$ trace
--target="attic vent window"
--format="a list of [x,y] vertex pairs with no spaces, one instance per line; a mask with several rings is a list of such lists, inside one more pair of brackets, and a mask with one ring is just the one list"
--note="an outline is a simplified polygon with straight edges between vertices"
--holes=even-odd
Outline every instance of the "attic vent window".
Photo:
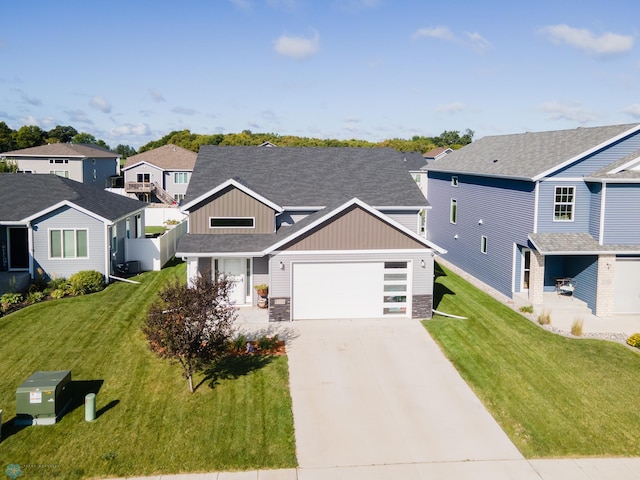
[[255,217],[210,217],[210,228],[255,228]]

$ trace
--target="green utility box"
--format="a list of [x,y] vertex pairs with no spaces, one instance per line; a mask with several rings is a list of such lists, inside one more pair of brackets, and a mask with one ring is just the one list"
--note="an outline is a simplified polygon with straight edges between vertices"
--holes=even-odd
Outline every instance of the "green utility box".
[[16,425],[54,425],[72,401],[71,382],[71,371],[66,369],[61,371],[45,371],[35,372],[16,389]]

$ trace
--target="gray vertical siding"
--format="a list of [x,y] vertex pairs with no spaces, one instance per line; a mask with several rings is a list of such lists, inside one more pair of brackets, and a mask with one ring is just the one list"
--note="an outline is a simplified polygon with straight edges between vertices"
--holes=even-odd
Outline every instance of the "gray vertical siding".
[[[590,230],[592,200],[590,191],[586,184],[582,181],[562,181],[555,179],[550,181],[543,181],[539,183],[538,216],[538,233],[555,232],[586,232]],[[555,188],[564,186],[575,187],[574,208],[574,221],[554,221],[554,208]]]
[[[189,225],[190,233],[211,234],[246,234],[273,233],[275,229],[275,211],[253,197],[234,187],[229,187],[218,193],[191,210],[189,214]],[[209,219],[213,217],[255,217],[255,228],[210,228]]]
[[419,234],[419,211],[393,211],[381,210],[381,212],[400,224],[412,231]]
[[[427,237],[439,246],[447,250],[446,259],[460,268],[506,295],[511,295],[513,274],[513,244],[528,245],[528,234],[533,231],[534,206],[534,184],[530,182],[479,177],[458,174],[458,187],[451,186],[451,174],[436,172],[429,172],[429,201],[433,207],[428,213]],[[457,200],[458,216],[456,225],[449,222],[450,201],[453,197]],[[484,234],[487,238],[487,255],[480,252],[481,238]]]
[[[105,272],[105,231],[104,224],[98,220],[74,209],[67,207],[63,207],[46,215],[33,222],[34,268],[42,268],[47,275],[67,278],[74,273],[81,270],[96,270],[107,276],[109,272]],[[63,229],[65,228],[88,229],[88,258],[78,259],[49,259],[49,229]]]
[[604,244],[632,244],[636,245],[640,244],[640,185],[636,184],[607,184],[605,193],[606,203],[605,207]]

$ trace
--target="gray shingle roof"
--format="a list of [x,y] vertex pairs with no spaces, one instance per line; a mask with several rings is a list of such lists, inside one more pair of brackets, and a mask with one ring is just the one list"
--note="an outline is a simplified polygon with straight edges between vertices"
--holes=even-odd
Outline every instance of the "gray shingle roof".
[[287,147],[270,148],[254,147],[201,146],[185,200],[185,204],[205,194],[229,179],[234,179],[271,201],[283,206],[324,206],[356,197],[373,206],[428,206],[426,200],[410,175],[403,161],[406,155],[393,149],[379,148],[321,148]]
[[123,170],[139,163],[144,162],[154,165],[165,170],[193,170],[196,161],[197,153],[172,144],[168,144],[155,149],[144,152],[127,158],[125,165]]
[[623,170],[617,173],[611,174],[610,172],[625,165],[630,162],[639,158],[640,158],[640,150],[637,150],[614,162],[589,175],[588,179],[600,179],[604,180],[609,179],[636,179],[640,178],[640,171],[628,170]]
[[599,127],[581,128],[576,129],[484,137],[464,147],[449,154],[430,165],[428,170],[458,173],[465,173],[488,176],[499,176],[531,179],[601,144],[638,126],[638,124],[628,124]]
[[87,144],[54,143],[1,153],[1,157],[38,156],[65,157],[105,158],[117,158],[118,154],[97,145]]
[[636,253],[640,252],[640,245],[617,244],[605,245],[600,245],[589,233],[539,233],[535,234],[530,234],[529,238],[539,252],[544,255],[577,254],[616,253]]
[[21,221],[46,209],[62,201],[67,200],[104,218],[113,221],[146,207],[145,203],[133,199],[109,192],[99,188],[54,175],[44,174],[18,174],[0,173],[0,222]]

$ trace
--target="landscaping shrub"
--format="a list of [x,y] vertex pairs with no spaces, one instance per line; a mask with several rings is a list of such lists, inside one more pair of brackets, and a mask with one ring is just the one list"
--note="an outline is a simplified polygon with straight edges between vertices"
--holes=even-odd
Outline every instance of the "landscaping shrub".
[[259,350],[266,351],[274,349],[277,347],[279,340],[278,335],[271,336],[273,337],[264,336],[260,337],[257,341],[257,346]]
[[68,280],[63,277],[59,277],[61,278],[53,278],[48,282],[47,287],[48,289],[52,290],[61,289],[65,289],[69,284]]
[[80,271],[72,275],[69,279],[71,290],[74,295],[81,295],[98,292],[104,289],[105,286],[103,274],[94,270],[83,270],[85,271]]
[[234,338],[231,343],[231,347],[234,352],[244,352],[246,348],[247,343],[249,340],[247,336],[243,334],[240,334]]
[[0,305],[3,312],[8,311],[11,307],[16,305],[22,302],[23,298],[22,294],[18,293],[11,292],[3,294],[0,298]]
[[533,305],[525,305],[520,307],[520,312],[525,313],[532,314],[534,310]]
[[538,316],[538,323],[541,325],[549,325],[551,322],[551,316],[549,312],[545,310],[543,310]]
[[584,325],[583,319],[579,318],[575,318],[572,324],[571,330],[571,334],[575,336],[582,336],[583,334],[583,323]]
[[26,301],[28,304],[32,304],[40,302],[44,300],[45,298],[45,293],[41,291],[35,290],[37,291],[31,291],[27,294]]
[[631,346],[640,349],[640,333],[634,333],[627,339],[626,343]]

